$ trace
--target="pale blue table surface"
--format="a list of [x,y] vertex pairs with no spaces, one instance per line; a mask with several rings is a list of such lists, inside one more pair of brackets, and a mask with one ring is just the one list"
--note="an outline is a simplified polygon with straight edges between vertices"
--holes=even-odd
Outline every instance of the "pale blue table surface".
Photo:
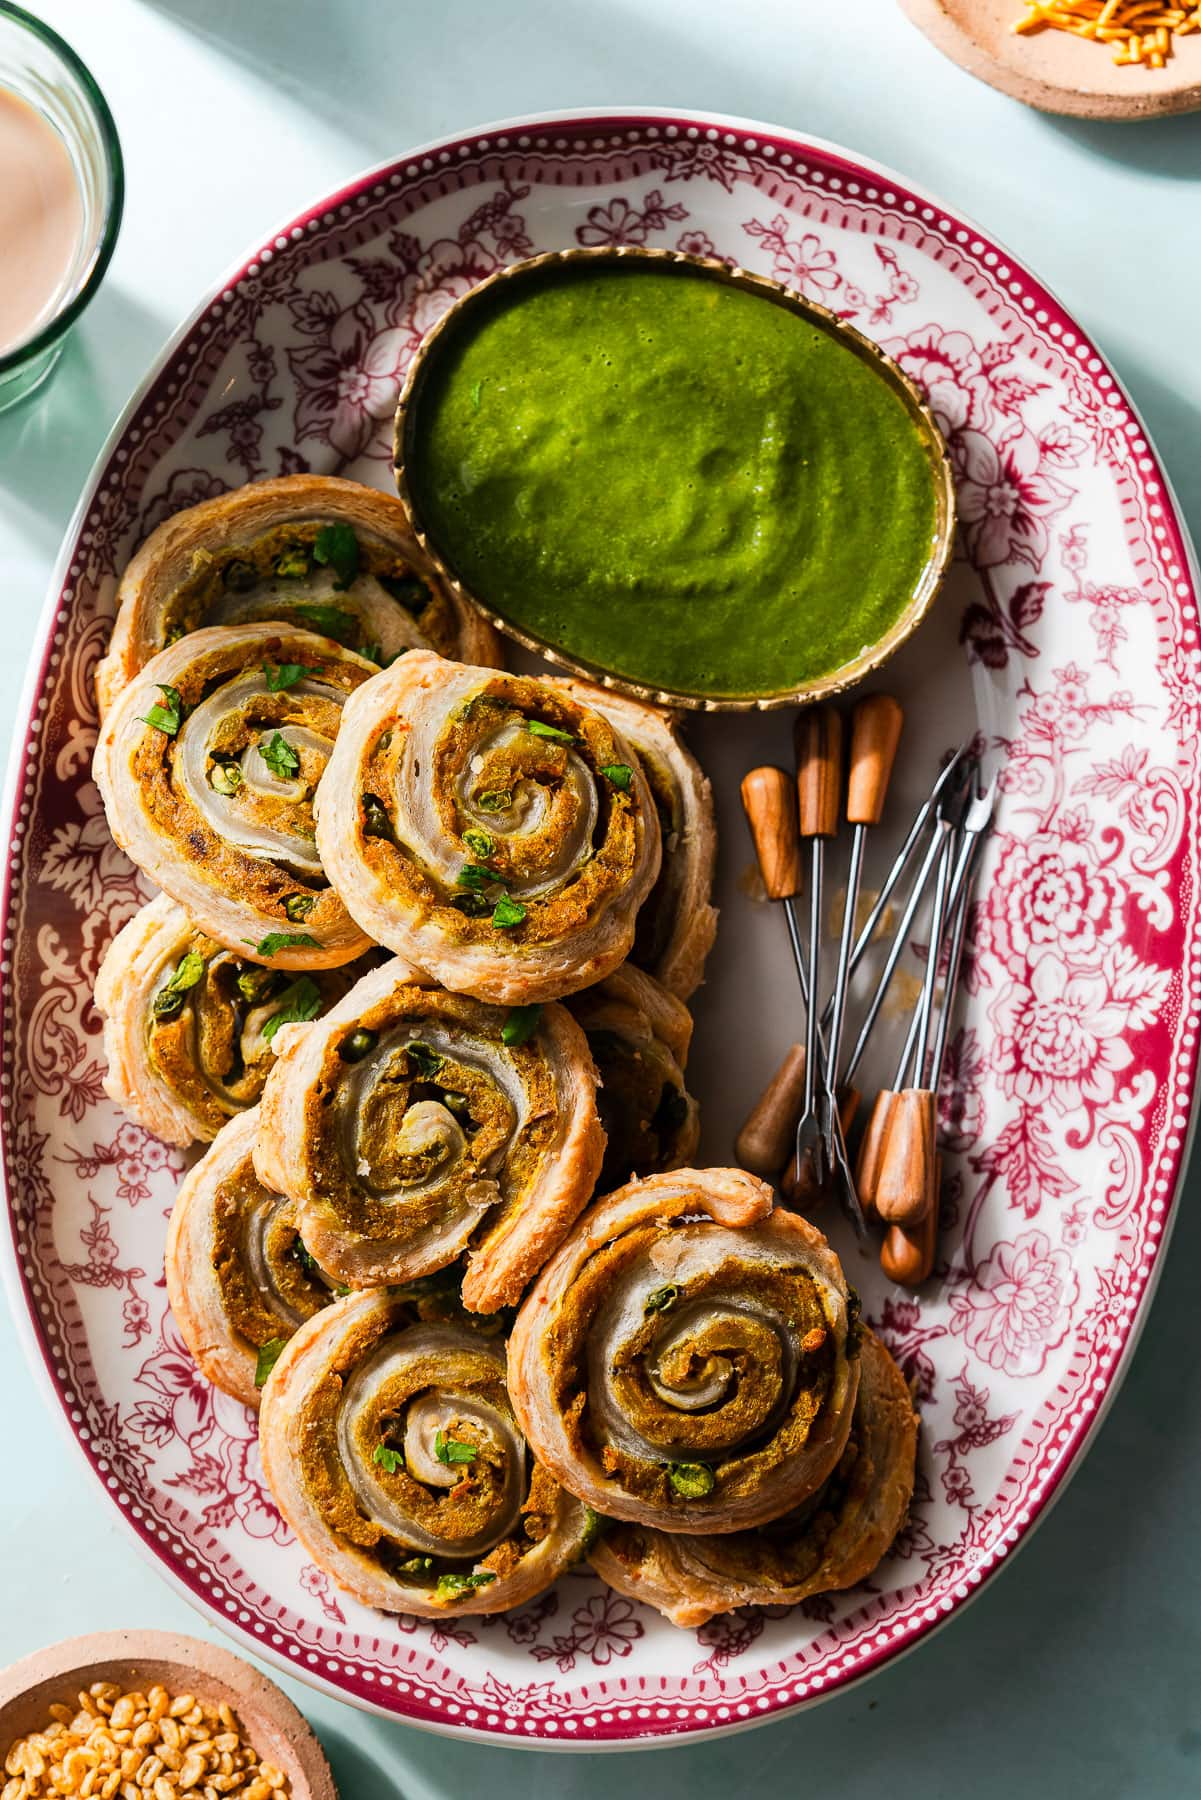
[[[894,166],[982,222],[1047,279],[1108,351],[1149,423],[1194,531],[1201,536],[1201,349],[1201,117],[1121,127],[1048,120],[968,79],[927,46],[888,0],[507,0],[42,0],[41,13],[76,44],[109,96],[124,141],[129,179],[125,230],[108,278],[43,400],[0,419],[0,738],[9,736],[35,622],[58,543],[95,454],[129,392],[178,320],[250,242],[363,167],[430,137],[538,109],[646,103],[740,114],[828,137]],[[437,1795],[638,1794],[832,1793],[846,1800],[1174,1797],[1201,1793],[1201,1531],[1201,1388],[1196,1379],[1201,1179],[1184,1193],[1167,1271],[1133,1369],[1081,1474],[1017,1561],[948,1630],[876,1679],[814,1712],[721,1743],[614,1758],[562,1757],[456,1744],[365,1716],[286,1681],[327,1745],[345,1800]],[[213,1634],[134,1552],[35,1393],[9,1321],[0,1318],[0,1665],[63,1635],[126,1624]]]

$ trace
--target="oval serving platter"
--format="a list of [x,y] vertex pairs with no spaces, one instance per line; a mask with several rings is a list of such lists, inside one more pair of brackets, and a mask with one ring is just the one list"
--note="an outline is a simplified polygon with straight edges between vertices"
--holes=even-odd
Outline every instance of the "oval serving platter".
[[[246,1647],[349,1701],[465,1737],[589,1749],[724,1732],[818,1701],[879,1668],[947,1619],[1005,1562],[1078,1461],[1130,1354],[1156,1278],[1189,1133],[1199,1015],[1182,973],[1200,955],[1195,874],[1201,679],[1195,565],[1153,449],[1103,357],[1044,287],[983,233],[885,170],[769,127],[670,113],[531,118],[428,147],[367,175],[276,234],[186,324],[117,427],[69,533],[50,597],[11,770],[0,1026],[3,1150],[12,1232],[5,1267],[33,1360],[99,1485],[166,1578]],[[109,630],[117,573],[145,534],[174,510],[254,477],[309,468],[390,484],[391,416],[412,350],[453,299],[504,263],[544,250],[629,242],[720,256],[794,285],[884,345],[924,393],[949,440],[957,481],[962,543],[933,616],[888,668],[909,715],[877,870],[946,749],[975,733],[1003,793],[973,922],[969,976],[951,1052],[957,1102],[944,1105],[944,1229],[939,1272],[917,1297],[892,1288],[837,1223],[829,1226],[873,1321],[913,1379],[923,1415],[918,1492],[909,1526],[870,1584],[787,1612],[748,1610],[683,1633],[580,1572],[515,1617],[427,1622],[370,1613],[336,1591],[288,1534],[264,1489],[251,1415],[200,1380],[171,1322],[160,1272],[166,1219],[183,1161],[106,1103],[93,983],[101,952],[144,894],[107,834],[88,764],[97,729],[91,679]],[[690,739],[718,790],[722,926],[697,1011],[690,1084],[703,1105],[705,1161],[728,1161],[736,1128],[797,1027],[781,920],[755,898],[737,780],[752,763],[789,758],[787,716],[690,720]]]

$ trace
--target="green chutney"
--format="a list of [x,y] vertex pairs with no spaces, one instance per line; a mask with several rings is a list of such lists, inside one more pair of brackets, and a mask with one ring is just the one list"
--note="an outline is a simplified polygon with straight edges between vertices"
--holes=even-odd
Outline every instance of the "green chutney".
[[888,380],[834,332],[770,299],[682,266],[596,263],[564,266],[498,286],[465,312],[432,352],[408,425],[406,463],[414,504],[432,543],[470,592],[506,621],[556,648],[637,683],[688,694],[733,698],[781,692],[841,668],[882,637],[907,608],[933,553],[936,521],[935,473],[921,428]]

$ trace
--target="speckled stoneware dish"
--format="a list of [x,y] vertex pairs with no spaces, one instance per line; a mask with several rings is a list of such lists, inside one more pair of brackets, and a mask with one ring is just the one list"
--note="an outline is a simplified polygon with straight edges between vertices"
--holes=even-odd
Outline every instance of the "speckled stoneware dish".
[[46,1725],[52,1703],[73,1703],[78,1693],[101,1681],[144,1693],[153,1685],[163,1686],[172,1697],[189,1695],[212,1708],[226,1703],[236,1715],[244,1738],[261,1758],[286,1774],[291,1800],[339,1800],[324,1751],[304,1718],[276,1685],[246,1661],[207,1642],[178,1634],[128,1629],[76,1637],[38,1651],[0,1672],[0,1763],[14,1741]]
[[[922,394],[897,363],[859,330],[797,289],[713,257],[657,247],[625,244],[555,250],[502,267],[462,294],[429,330],[409,365],[395,420],[395,472],[398,490],[416,535],[450,585],[509,637],[564,668],[624,694],[665,705],[714,712],[769,710],[813,701],[846,691],[880,668],[913,633],[934,603],[951,560],[955,523],[954,483],[945,439]],[[929,461],[935,504],[934,538],[931,553],[910,599],[884,635],[866,646],[858,656],[831,672],[786,689],[734,697],[648,686],[567,651],[517,624],[489,605],[487,597],[464,586],[447,552],[430,533],[417,501],[412,471],[421,454],[421,400],[432,370],[454,344],[457,336],[502,285],[510,295],[537,289],[549,273],[566,266],[598,263],[611,265],[636,263],[693,268],[709,280],[757,294],[833,336],[866,365],[901,399]]]
[[1165,69],[1115,64],[1110,47],[1054,28],[1015,34],[1012,24],[1025,13],[1021,0],[899,0],[904,12],[938,49],[972,75],[1029,106],[1052,113],[1113,121],[1138,121],[1201,109],[1201,33],[1177,37]]

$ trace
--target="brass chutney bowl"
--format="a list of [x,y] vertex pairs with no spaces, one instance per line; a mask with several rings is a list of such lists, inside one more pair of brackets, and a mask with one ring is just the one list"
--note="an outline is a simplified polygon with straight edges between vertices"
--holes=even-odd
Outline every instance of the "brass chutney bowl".
[[[942,584],[951,559],[956,518],[954,487],[948,450],[940,428],[912,380],[875,343],[822,306],[778,282],[710,257],[640,245],[546,252],[499,269],[455,301],[424,337],[407,371],[395,418],[394,459],[397,490],[415,535],[447,583],[504,634],[553,663],[596,684],[643,701],[670,707],[717,712],[767,710],[808,703],[846,692],[884,664],[911,635],[929,611]],[[908,604],[884,634],[841,667],[781,691],[728,695],[670,690],[641,683],[567,651],[511,621],[463,583],[445,549],[428,533],[409,473],[420,460],[420,403],[432,368],[467,320],[500,288],[537,284],[547,270],[588,262],[615,265],[634,262],[688,266],[714,281],[745,290],[788,310],[832,336],[874,370],[900,400],[917,433],[928,461],[935,500],[935,527],[931,552]]]

